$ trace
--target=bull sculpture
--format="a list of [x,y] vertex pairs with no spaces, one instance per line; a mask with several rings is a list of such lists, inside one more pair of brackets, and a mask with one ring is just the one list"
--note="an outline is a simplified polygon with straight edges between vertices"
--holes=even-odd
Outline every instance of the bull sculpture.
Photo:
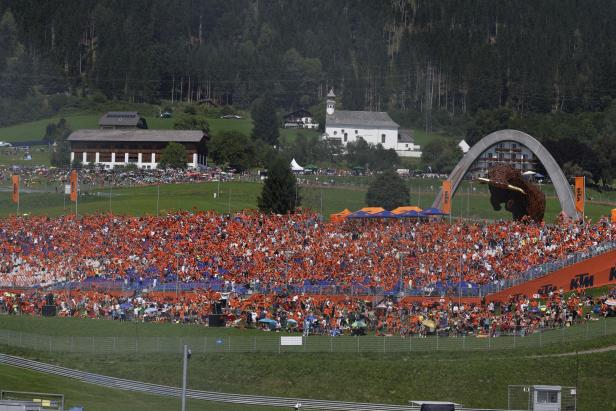
[[479,178],[479,181],[489,184],[490,200],[493,209],[497,211],[501,209],[501,204],[504,203],[507,211],[511,212],[514,220],[522,220],[525,216],[536,222],[540,222],[544,219],[545,205],[545,196],[536,185],[524,179],[519,171],[507,164],[501,164],[491,167],[488,171],[488,178]]

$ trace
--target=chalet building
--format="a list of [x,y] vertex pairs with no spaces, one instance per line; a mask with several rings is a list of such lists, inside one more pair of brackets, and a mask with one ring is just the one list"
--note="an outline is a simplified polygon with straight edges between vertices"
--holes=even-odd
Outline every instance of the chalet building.
[[488,148],[473,164],[469,170],[474,176],[483,176],[487,175],[487,170],[492,166],[498,164],[508,164],[519,170],[523,173],[527,171],[535,171],[537,166],[537,160],[531,151],[527,147],[515,142],[502,142]]
[[135,128],[136,129],[83,129],[73,132],[68,138],[71,148],[71,162],[77,159],[85,165],[90,164],[99,164],[108,169],[112,169],[116,166],[123,166],[134,163],[138,168],[152,169],[157,168],[161,153],[169,142],[173,141],[183,145],[186,149],[187,155],[186,162],[189,167],[196,168],[205,164],[207,155],[206,142],[207,137],[202,131],[188,130],[147,130]]
[[314,122],[313,115],[308,111],[303,109],[287,114],[284,118],[284,128],[299,128],[314,129],[318,129],[319,124]]
[[386,149],[394,149],[400,157],[421,157],[420,146],[415,145],[411,133],[401,133],[398,124],[394,122],[386,112],[358,111],[351,111],[335,110],[336,97],[332,89],[327,96],[326,105],[326,121],[324,138],[333,142],[338,143],[344,147],[350,142],[354,142],[361,138],[370,144],[376,145],[380,144]]
[[148,127],[145,118],[141,117],[138,112],[108,112],[100,118],[98,123],[100,129],[147,129]]

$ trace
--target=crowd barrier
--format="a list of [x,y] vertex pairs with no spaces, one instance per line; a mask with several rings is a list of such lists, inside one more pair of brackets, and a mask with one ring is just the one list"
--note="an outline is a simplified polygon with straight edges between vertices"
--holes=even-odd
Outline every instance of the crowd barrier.
[[518,335],[505,335],[493,337],[461,336],[457,337],[449,336],[406,337],[394,336],[389,337],[377,336],[326,336],[314,335],[301,337],[302,345],[282,345],[280,337],[288,334],[272,332],[263,332],[264,335],[179,337],[150,337],[146,336],[116,337],[49,336],[9,330],[0,330],[0,345],[47,352],[78,353],[102,355],[125,354],[174,353],[180,355],[185,344],[190,346],[193,353],[273,353],[296,352],[367,353],[394,353],[444,351],[505,350],[528,348],[538,348],[570,342],[577,342],[609,335],[616,335],[616,318],[603,318],[596,321],[592,320],[579,325],[545,330],[524,336]]

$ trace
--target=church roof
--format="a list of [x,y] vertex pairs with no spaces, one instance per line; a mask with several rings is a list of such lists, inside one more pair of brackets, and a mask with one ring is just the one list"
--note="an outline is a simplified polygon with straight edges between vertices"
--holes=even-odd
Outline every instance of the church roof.
[[331,115],[326,115],[326,126],[340,126],[338,125],[363,127],[361,126],[370,127],[399,128],[398,124],[394,122],[386,112],[358,111],[351,111],[337,110]]

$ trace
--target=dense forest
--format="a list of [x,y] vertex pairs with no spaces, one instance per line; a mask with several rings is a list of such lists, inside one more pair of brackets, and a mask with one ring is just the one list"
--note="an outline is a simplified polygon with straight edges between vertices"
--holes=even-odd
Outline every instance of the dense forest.
[[487,0],[352,0],[268,0],[90,0],[1,0],[0,14],[4,15],[0,32],[0,71],[2,75],[1,95],[16,97],[30,93],[89,92],[100,89],[107,97],[135,101],[211,99],[244,107],[265,90],[271,90],[280,108],[308,107],[320,101],[329,88],[334,87],[346,108],[399,111],[414,110],[429,114],[433,108],[455,113],[506,106],[517,112],[584,111],[602,110],[616,93],[616,7],[616,1],[532,0],[495,1]]
[[[580,168],[596,181],[610,182],[616,171],[616,150],[605,150],[616,141],[616,37],[616,2],[611,0],[582,1],[574,0],[351,0],[0,0],[0,110],[3,114],[0,125],[24,120],[24,115],[41,117],[66,105],[67,99],[95,98],[137,103],[192,102],[209,99],[218,103],[246,109],[266,91],[279,111],[310,107],[322,116],[323,96],[333,87],[343,108],[388,111],[401,125],[434,129],[455,128],[455,135],[472,143],[490,131],[511,126],[532,133],[553,149],[558,161],[578,172]],[[426,149],[437,156],[430,165],[447,172],[454,162],[453,149],[441,141]]]

